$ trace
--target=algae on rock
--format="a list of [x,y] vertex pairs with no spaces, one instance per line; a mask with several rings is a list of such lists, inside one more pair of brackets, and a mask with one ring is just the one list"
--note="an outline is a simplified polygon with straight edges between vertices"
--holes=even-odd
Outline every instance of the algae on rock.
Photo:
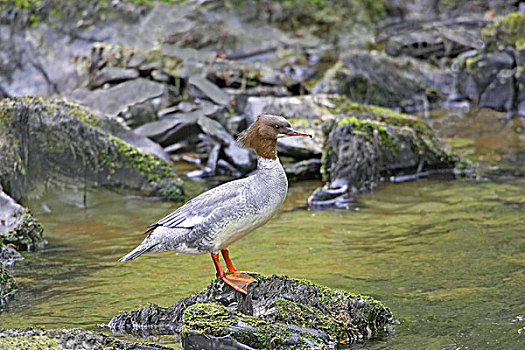
[[99,186],[113,188],[123,188],[149,194],[163,195],[178,201],[182,196],[182,183],[169,163],[143,152],[106,132],[103,126],[106,120],[98,118],[86,108],[76,104],[62,100],[25,97],[3,99],[0,104],[0,186],[17,201],[29,191],[39,190],[51,185],[66,185],[82,188],[86,186]]
[[1,311],[1,307],[7,299],[9,299],[16,292],[17,286],[15,281],[8,271],[4,264],[0,262],[0,313]]
[[147,343],[140,343],[117,339],[103,334],[79,329],[56,329],[44,330],[28,328],[29,329],[10,329],[0,328],[0,349],[32,349],[39,350],[48,349],[52,350],[71,349],[79,349],[94,350],[99,349],[132,350],[140,350],[171,349],[159,345]]
[[371,298],[321,286],[308,281],[279,276],[266,277],[261,275],[253,274],[258,279],[249,286],[247,295],[238,293],[219,279],[212,282],[208,288],[193,296],[180,300],[169,308],[164,308],[154,305],[144,309],[125,312],[114,317],[109,325],[113,332],[123,332],[143,336],[147,335],[180,333],[186,348],[210,348],[235,344],[240,347],[292,349],[313,348],[340,344],[361,342],[368,338],[385,332],[392,321],[392,313],[382,303]]
[[354,103],[340,96],[334,95],[330,98],[334,106],[329,108],[337,117],[326,131],[325,149],[322,159],[322,170],[325,186],[316,190],[309,200],[312,206],[324,206],[347,207],[353,202],[352,193],[375,188],[379,182],[389,179],[396,181],[433,175],[453,176],[455,165],[461,161],[457,156],[443,148],[428,125],[419,118],[390,110],[385,108]]

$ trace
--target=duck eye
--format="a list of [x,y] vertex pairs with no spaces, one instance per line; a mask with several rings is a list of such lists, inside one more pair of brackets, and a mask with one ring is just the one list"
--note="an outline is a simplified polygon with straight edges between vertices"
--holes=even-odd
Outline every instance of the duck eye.
[[275,124],[277,125],[274,125],[275,130],[276,129],[279,129],[279,125]]

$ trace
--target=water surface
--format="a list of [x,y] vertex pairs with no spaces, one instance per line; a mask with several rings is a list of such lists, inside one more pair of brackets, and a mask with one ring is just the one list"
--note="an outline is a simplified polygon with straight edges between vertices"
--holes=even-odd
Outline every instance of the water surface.
[[[373,296],[390,307],[397,319],[391,334],[354,347],[372,349],[525,349],[525,119],[506,120],[499,114],[483,111],[467,114],[444,111],[431,112],[429,121],[442,138],[463,156],[481,164],[478,168],[492,174],[483,180],[462,179],[453,181],[422,180],[396,184],[383,184],[375,191],[358,195],[359,206],[351,211],[308,211],[305,206],[306,198],[319,183],[307,182],[293,184],[281,213],[266,225],[230,247],[231,255],[238,268],[269,275],[276,274],[308,279],[327,286]],[[45,236],[49,243],[43,252],[24,254],[26,260],[17,264],[13,273],[20,287],[15,298],[0,315],[0,327],[80,327],[91,330],[102,330],[96,325],[107,324],[114,314],[152,304],[167,306],[206,287],[214,277],[214,268],[209,255],[195,256],[171,253],[145,256],[122,264],[116,260],[141,242],[145,227],[175,209],[179,204],[147,198],[124,196],[103,190],[88,192],[86,208],[83,204],[83,193],[70,190],[55,190],[40,198],[24,202],[45,227]],[[172,345],[176,340],[172,337],[150,339]]]
[[[318,183],[307,182],[294,185],[280,215],[266,225],[231,247],[232,258],[239,267],[269,275],[274,273],[309,279],[321,284],[373,296],[391,308],[397,320],[391,335],[368,343],[363,347],[373,349],[391,348],[488,349],[497,348],[518,349],[525,347],[525,179],[503,184],[486,183],[467,180],[447,181],[425,180],[400,184],[384,184],[376,191],[359,195],[360,207],[350,212],[312,212],[303,208],[307,195]],[[17,264],[14,274],[20,287],[15,299],[0,316],[0,324],[5,327],[79,327],[94,330],[117,313],[153,303],[167,307],[179,299],[206,287],[214,275],[213,265],[208,255],[195,256],[170,253],[145,256],[127,263],[120,263],[116,260],[141,241],[144,227],[174,209],[175,204],[147,198],[126,197],[106,191],[88,192],[87,208],[82,208],[82,193],[71,191],[52,192],[28,204],[45,227],[48,244],[43,252],[25,255],[26,261]]]

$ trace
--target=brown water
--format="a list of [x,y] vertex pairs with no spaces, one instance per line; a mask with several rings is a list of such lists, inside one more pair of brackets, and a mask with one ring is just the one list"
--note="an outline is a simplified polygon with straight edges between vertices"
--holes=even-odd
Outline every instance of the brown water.
[[[309,279],[324,285],[369,295],[382,301],[393,310],[396,320],[391,335],[354,347],[375,349],[525,349],[525,179],[504,177],[495,182],[468,180],[444,181],[423,180],[398,184],[383,184],[373,192],[361,194],[359,208],[346,212],[311,212],[304,207],[307,196],[319,183],[313,182],[297,183],[292,186],[282,213],[267,224],[231,247],[232,258],[238,267],[268,275],[277,274]],[[82,193],[62,190],[49,193],[43,197],[26,203],[44,226],[48,244],[43,252],[24,254],[26,260],[17,264],[14,273],[20,287],[15,298],[0,315],[0,327],[79,327],[97,331],[97,324],[106,324],[116,313],[145,306],[151,303],[166,306],[207,286],[214,276],[213,265],[208,255],[194,256],[170,253],[146,256],[121,264],[116,260],[143,240],[142,232],[147,225],[176,208],[177,204],[146,198],[126,197],[103,190],[88,193],[87,208],[82,208]],[[483,133],[466,136],[474,146],[465,150],[474,154],[492,154],[493,150],[480,144]],[[174,343],[172,337],[162,337],[166,344]],[[524,150],[518,147],[508,158]]]

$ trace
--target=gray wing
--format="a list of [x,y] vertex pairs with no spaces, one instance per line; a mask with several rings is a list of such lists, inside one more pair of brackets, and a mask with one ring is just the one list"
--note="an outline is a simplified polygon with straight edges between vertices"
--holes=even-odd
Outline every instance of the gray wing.
[[147,227],[154,228],[160,226],[171,228],[191,228],[208,220],[214,211],[216,213],[222,210],[226,211],[240,209],[243,203],[245,197],[246,185],[245,179],[241,179],[226,183],[203,193],[189,201],[181,207],[165,217]]

